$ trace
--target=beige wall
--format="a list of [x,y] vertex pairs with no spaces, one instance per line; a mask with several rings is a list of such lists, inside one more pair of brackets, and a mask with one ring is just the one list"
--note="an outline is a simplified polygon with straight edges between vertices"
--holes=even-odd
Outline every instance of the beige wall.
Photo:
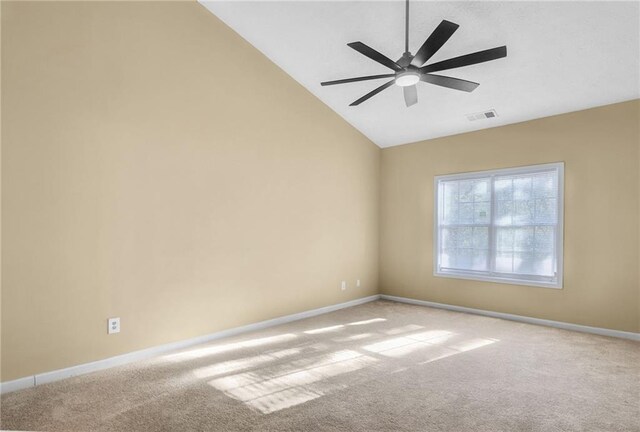
[[[51,370],[377,293],[379,149],[197,3],[2,2],[2,7],[2,381]],[[121,316],[122,333],[106,335],[106,318]],[[339,290],[342,279],[349,281],[348,291]]]
[[[489,310],[627,331],[640,331],[639,284],[639,193],[640,101],[629,102],[497,128],[386,149],[382,151],[381,173],[380,254],[380,287],[382,293]],[[433,178],[437,175],[536,164],[565,161],[565,197],[564,288],[560,290],[433,277]]]

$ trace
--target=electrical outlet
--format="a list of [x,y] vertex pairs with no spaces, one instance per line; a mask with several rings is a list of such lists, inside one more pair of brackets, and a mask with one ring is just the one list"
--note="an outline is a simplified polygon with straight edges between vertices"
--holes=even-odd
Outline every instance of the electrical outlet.
[[341,284],[341,290],[343,291],[347,289],[347,285],[346,281],[342,281]]
[[109,318],[108,321],[108,334],[120,333],[120,319],[121,318],[117,317],[115,318]]
[[361,283],[359,278],[356,282],[356,286],[359,287],[361,286]]

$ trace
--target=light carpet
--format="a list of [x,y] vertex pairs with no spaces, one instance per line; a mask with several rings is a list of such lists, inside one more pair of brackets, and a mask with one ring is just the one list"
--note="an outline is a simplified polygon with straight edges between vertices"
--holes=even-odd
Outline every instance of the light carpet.
[[455,432],[582,431],[640,431],[640,343],[394,302],[378,301],[344,310],[190,348],[145,361],[48,384],[1,396],[1,423],[2,429],[64,431],[447,431]]

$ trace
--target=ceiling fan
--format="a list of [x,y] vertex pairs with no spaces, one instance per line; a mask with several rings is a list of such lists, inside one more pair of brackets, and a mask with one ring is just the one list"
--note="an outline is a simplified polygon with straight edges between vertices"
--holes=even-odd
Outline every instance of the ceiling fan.
[[505,57],[507,54],[506,45],[457,57],[423,66],[447,41],[457,29],[459,25],[444,19],[422,45],[414,56],[409,51],[409,0],[406,0],[405,51],[401,58],[395,62],[362,42],[353,42],[346,45],[394,71],[394,73],[366,76],[322,82],[323,86],[386,78],[393,78],[350,104],[355,107],[394,84],[403,88],[405,102],[408,107],[417,103],[417,89],[416,84],[421,81],[440,86],[462,91],[471,92],[480,85],[478,83],[451,77],[433,74],[432,72],[447,70],[489,61]]

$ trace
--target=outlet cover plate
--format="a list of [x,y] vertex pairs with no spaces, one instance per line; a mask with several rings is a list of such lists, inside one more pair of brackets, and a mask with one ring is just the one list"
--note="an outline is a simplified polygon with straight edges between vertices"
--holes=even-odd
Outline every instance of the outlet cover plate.
[[108,334],[120,333],[120,319],[121,318],[117,317],[115,318],[109,318],[108,321]]

